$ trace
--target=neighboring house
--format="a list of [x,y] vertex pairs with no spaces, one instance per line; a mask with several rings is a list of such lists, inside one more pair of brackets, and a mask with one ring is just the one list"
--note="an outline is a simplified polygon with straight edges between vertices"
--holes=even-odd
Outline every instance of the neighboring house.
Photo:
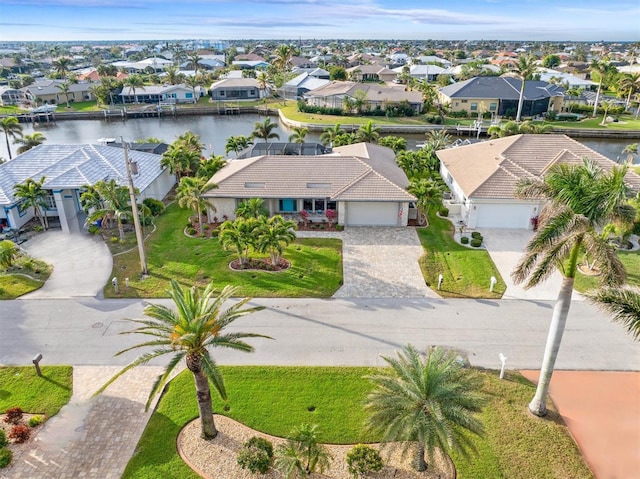
[[[67,100],[65,95],[59,87],[65,82],[61,80],[41,80],[20,89],[24,94],[25,98],[30,101],[35,103],[37,98],[44,103],[55,104],[65,104]],[[92,90],[96,84],[88,83],[70,83],[68,95],[70,102],[78,102],[95,100]]]
[[356,91],[361,90],[365,92],[366,96],[366,106],[370,109],[380,108],[384,110],[391,105],[396,105],[402,102],[408,102],[416,113],[421,113],[423,104],[422,95],[419,91],[406,91],[402,88],[392,87],[370,83],[358,83],[350,81],[334,81],[326,85],[308,92],[304,97],[308,104],[316,106],[335,108],[343,108],[343,100],[346,98],[353,100]]
[[239,153],[237,158],[242,159],[264,155],[280,156],[287,155],[297,155],[312,156],[325,154],[331,152],[331,149],[326,147],[321,144],[313,142],[305,142],[301,144],[293,142],[270,142],[266,143],[262,141],[258,141]]
[[[508,77],[477,77],[440,88],[438,92],[439,102],[450,104],[451,112],[464,111],[471,113],[489,112],[499,116],[507,115],[515,116],[517,110],[522,83],[519,79]],[[564,98],[564,89],[559,86],[540,81],[528,80],[525,84],[524,98],[522,110],[522,116],[529,117],[540,115],[551,110],[561,112]]]
[[24,101],[25,99],[24,93],[20,90],[5,86],[0,86],[0,105],[15,105]]
[[[75,145],[58,145],[42,144],[0,165],[0,220],[4,219],[12,229],[18,229],[35,216],[32,208],[24,209],[19,199],[14,196],[14,186],[23,182],[29,178],[39,181],[41,177],[45,177],[44,187],[50,194],[44,199],[47,206],[46,213],[47,217],[58,217],[64,232],[77,231],[84,217],[80,203],[80,196],[85,185],[113,179],[120,185],[128,185],[122,148],[87,144]],[[175,184],[175,177],[160,165],[161,155],[132,150],[128,152],[130,161],[137,163],[138,174],[133,176],[134,185],[140,192],[138,198],[142,200],[148,198],[163,199]]]
[[251,78],[227,78],[216,82],[212,84],[209,91],[210,95],[213,100],[254,100],[262,98],[266,95],[266,91],[260,91],[258,80]]
[[253,60],[236,60],[232,62],[232,65],[238,67],[242,69],[259,69],[263,70],[267,69],[270,65],[267,61]]
[[281,93],[285,99],[293,99],[301,97],[310,91],[331,83],[329,79],[323,79],[312,76],[310,73],[304,72],[284,84],[281,89]]
[[417,58],[417,64],[439,64],[444,67],[447,68],[453,65],[452,62],[444,58],[432,55],[427,56],[421,56]]
[[[438,76],[442,74],[451,75],[447,69],[440,66],[431,64],[425,65],[413,65],[409,66],[409,76],[415,79],[420,80],[425,80],[431,82],[437,81]],[[393,69],[397,75],[400,75],[406,67],[398,67]]]
[[133,103],[195,103],[198,99],[206,94],[206,90],[199,86],[196,87],[194,97],[194,89],[184,84],[177,85],[146,85],[142,87],[136,87],[134,92],[134,88],[127,86],[124,87],[119,95],[121,102],[126,104]]
[[263,198],[270,214],[281,214],[294,217],[302,210],[307,210],[313,222],[326,219],[324,212],[328,209],[336,210],[338,223],[347,226],[407,226],[410,205],[417,199],[406,191],[409,182],[403,171],[398,167],[392,150],[378,145],[357,144],[334,149],[332,154],[313,156],[261,156],[231,161],[209,180],[218,187],[205,194],[216,209],[215,215],[235,219],[235,209],[241,201],[251,198]]
[[143,72],[149,68],[153,69],[157,73],[161,72],[168,66],[173,64],[173,62],[159,57],[152,57],[138,62],[120,61],[113,62],[112,65],[119,69],[123,69],[130,73],[138,73]]
[[558,84],[567,85],[571,89],[581,89],[594,91],[597,90],[598,83],[575,76],[571,74],[551,69],[541,68],[538,73],[541,81],[550,82],[555,79]]
[[[585,158],[594,159],[605,169],[610,170],[616,163],[565,135],[519,135],[436,151],[441,163],[440,173],[452,192],[453,199],[447,205],[452,215],[459,215],[468,228],[505,228],[532,229],[532,218],[537,217],[545,204],[539,200],[523,200],[516,198],[514,192],[518,179],[527,177],[542,178],[550,167],[558,163],[579,164]],[[634,190],[640,190],[640,177],[634,173],[627,173],[627,180]]]
[[360,65],[346,69],[347,73],[352,80],[360,82],[379,82],[377,81],[388,82],[393,81],[397,76],[396,72],[378,64],[373,64],[371,65]]
[[308,73],[308,76],[316,78],[330,80],[330,72],[322,68],[317,67],[305,68],[297,67],[292,68],[292,73],[300,74],[304,73]]

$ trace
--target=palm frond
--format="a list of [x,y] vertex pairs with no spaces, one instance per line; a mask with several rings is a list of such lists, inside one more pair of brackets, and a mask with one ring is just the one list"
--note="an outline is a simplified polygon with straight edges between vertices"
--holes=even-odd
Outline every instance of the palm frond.
[[613,320],[622,324],[633,337],[636,341],[640,340],[640,288],[628,286],[618,287],[612,287],[606,286],[599,289],[586,292],[584,295],[590,301],[595,304],[601,309],[613,316]]

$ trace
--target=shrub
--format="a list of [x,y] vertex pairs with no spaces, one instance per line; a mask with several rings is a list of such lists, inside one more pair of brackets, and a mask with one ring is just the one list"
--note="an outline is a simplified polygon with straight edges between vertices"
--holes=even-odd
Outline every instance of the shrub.
[[639,235],[640,235],[640,221],[637,221],[633,223],[633,225],[632,234]]
[[187,229],[187,233],[192,236],[196,234],[196,229],[192,227],[190,227]]
[[381,470],[383,466],[381,455],[377,450],[368,445],[358,444],[353,447],[347,454],[346,459],[348,467],[348,471],[352,474],[354,478],[363,477],[370,472],[376,472]]
[[119,238],[115,236],[113,236],[110,238],[110,242],[112,243],[116,243],[119,242]]
[[473,247],[477,248],[481,246],[482,242],[482,240],[480,239],[474,238],[470,241],[470,245]]
[[17,424],[12,427],[9,433],[9,438],[14,440],[14,442],[19,443],[23,443],[29,439],[30,435],[30,426],[23,424]]
[[0,449],[4,448],[8,443],[4,430],[0,429]]
[[266,473],[270,466],[273,455],[273,446],[271,442],[261,437],[254,436],[249,441],[245,442],[237,457],[237,462],[243,469],[247,469],[251,472],[254,473],[258,472],[262,474]]
[[482,240],[483,238],[483,237],[480,232],[476,231],[472,231],[474,232],[471,232],[471,237],[475,239],[479,239]]
[[162,201],[152,198],[147,198],[143,200],[143,204],[148,207],[152,216],[158,216],[164,212],[165,208],[164,204]]
[[19,407],[14,407],[6,410],[5,413],[6,415],[3,421],[10,424],[18,424],[21,420],[23,416],[23,410]]
[[444,207],[439,210],[439,212],[440,216],[444,217],[448,217],[449,213],[449,209],[445,207]]
[[338,231],[342,231],[344,230],[344,226],[339,224],[337,225],[336,226],[336,230]]
[[44,416],[41,416],[37,415],[39,416],[34,416],[29,419],[28,424],[32,428],[37,426],[43,423],[44,421]]
[[7,467],[11,462],[12,460],[12,453],[9,449],[5,448],[1,448],[3,449],[0,449],[0,469]]
[[91,224],[88,228],[88,233],[94,235],[99,233],[101,229],[100,228],[100,227],[95,224]]
[[469,242],[469,238],[466,236],[464,236],[460,238],[461,245],[462,244],[468,244]]

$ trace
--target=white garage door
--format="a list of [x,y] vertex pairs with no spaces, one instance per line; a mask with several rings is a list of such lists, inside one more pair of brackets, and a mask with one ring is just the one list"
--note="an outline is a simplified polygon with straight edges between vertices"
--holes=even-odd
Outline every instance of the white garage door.
[[346,224],[353,226],[397,226],[399,219],[399,207],[398,203],[392,202],[349,202],[347,205],[347,213]]
[[531,215],[531,207],[528,205],[502,204],[478,204],[477,207],[478,208],[476,226],[478,228],[517,228],[526,229],[529,227]]

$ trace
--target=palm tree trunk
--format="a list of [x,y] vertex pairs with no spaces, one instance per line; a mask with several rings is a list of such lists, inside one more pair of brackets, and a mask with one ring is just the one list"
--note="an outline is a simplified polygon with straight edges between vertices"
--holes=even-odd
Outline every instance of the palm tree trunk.
[[118,218],[118,225],[120,240],[122,241],[126,240],[125,239],[124,229],[122,221]]
[[11,150],[9,141],[9,137],[8,133],[5,132],[5,137],[7,149],[9,157],[9,160],[13,159],[12,158]]
[[192,371],[195,383],[200,421],[201,419],[201,436],[206,440],[214,439],[218,433],[214,423],[212,404],[209,381],[203,371],[201,370],[197,372]]
[[601,91],[602,79],[601,77],[598,87],[596,97],[594,105],[594,108],[592,116],[595,117],[597,113],[597,109]]
[[574,277],[564,277],[562,283],[554,309],[546,344],[542,366],[535,396],[529,405],[529,410],[534,414],[538,416],[545,416],[547,412],[546,402],[549,386],[554,369],[555,363],[561,342],[571,302],[573,289]]
[[424,458],[425,454],[425,448],[424,444],[420,443],[416,446],[416,450],[413,467],[417,471],[421,472],[427,470],[427,464]]
[[523,77],[522,84],[522,85],[519,97],[518,108],[516,118],[516,122],[520,122],[521,118],[522,109],[523,105],[524,95],[525,83],[526,81]]
[[199,229],[200,235],[203,235],[204,231],[203,230],[203,226],[201,210],[200,205],[199,203],[197,206],[197,212],[199,225]]

